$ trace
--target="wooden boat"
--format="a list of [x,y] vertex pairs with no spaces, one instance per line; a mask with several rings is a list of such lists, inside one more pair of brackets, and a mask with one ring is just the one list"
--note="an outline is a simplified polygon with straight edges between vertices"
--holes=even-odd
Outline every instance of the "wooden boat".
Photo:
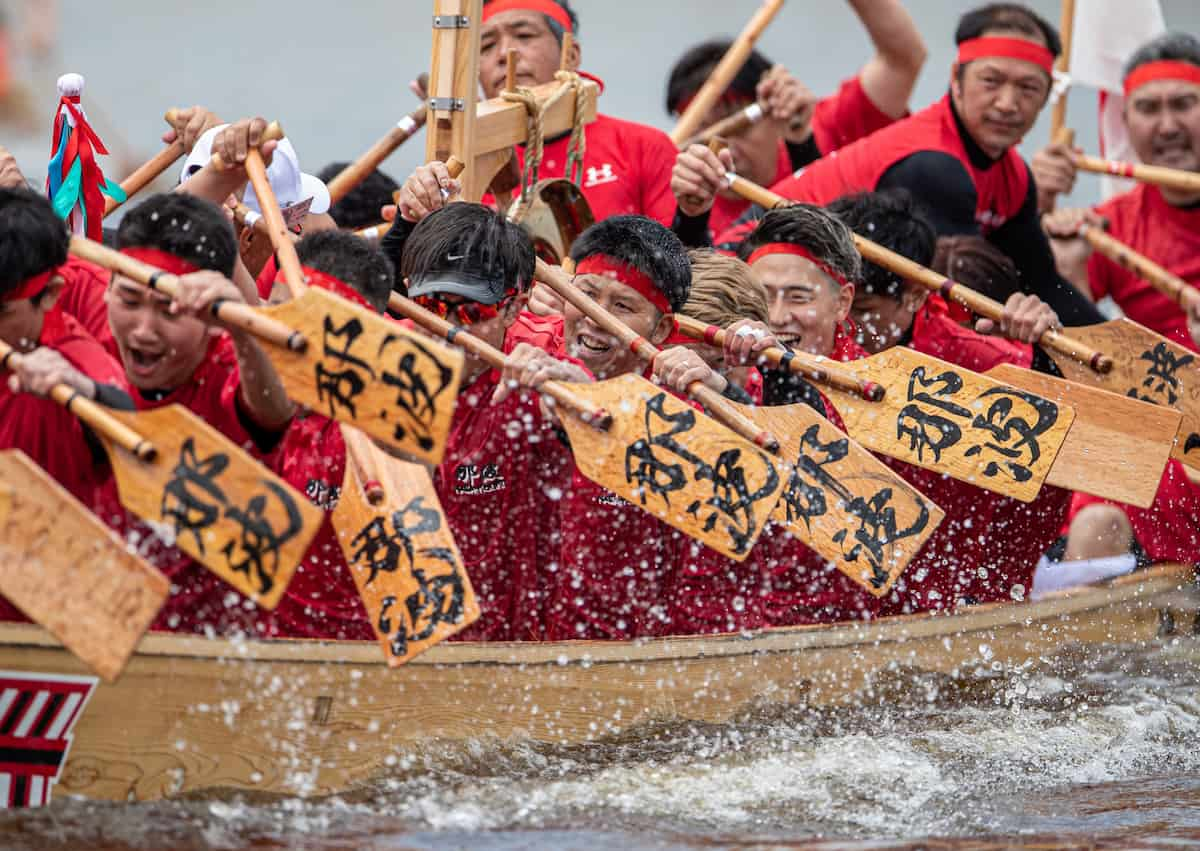
[[[1041,661],[1068,647],[1152,641],[1165,634],[1200,632],[1200,602],[1191,567],[1168,565],[1040,600],[972,607],[955,614],[885,618],[869,623],[774,629],[758,633],[616,642],[441,644],[398,670],[385,667],[378,646],[368,642],[242,641],[162,634],[148,634],[116,684],[96,683],[80,712],[59,711],[53,723],[12,712],[12,692],[26,676],[25,691],[36,692],[42,682],[93,682],[82,665],[36,625],[0,624],[0,738],[36,722],[33,733],[73,740],[58,746],[66,764],[43,769],[41,804],[57,772],[56,792],[124,802],[230,789],[305,796],[344,792],[385,775],[406,756],[474,740],[530,739],[551,743],[577,743],[615,735],[656,720],[722,722],[753,709],[783,704],[827,705],[852,700],[881,672],[898,668],[947,673]],[[31,707],[30,694],[15,697]]]

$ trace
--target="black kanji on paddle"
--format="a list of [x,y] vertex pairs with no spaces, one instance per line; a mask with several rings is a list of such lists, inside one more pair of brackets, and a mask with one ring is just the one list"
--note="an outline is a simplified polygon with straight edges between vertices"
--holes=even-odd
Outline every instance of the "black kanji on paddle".
[[380,572],[393,573],[401,567],[401,556],[407,558],[407,568],[412,571],[415,567],[415,555],[414,538],[418,535],[438,532],[441,528],[441,515],[436,509],[424,507],[424,496],[417,496],[404,507],[392,513],[390,519],[392,529],[389,533],[384,517],[375,517],[352,539],[351,546],[358,548],[352,555],[352,563],[357,564],[364,562],[371,572],[365,584],[370,584]]
[[[1149,402],[1173,405],[1178,401],[1181,384],[1177,373],[1180,369],[1193,363],[1196,357],[1192,354],[1178,355],[1164,342],[1159,342],[1152,350],[1143,352],[1139,359],[1150,362],[1145,377],[1140,388],[1132,388],[1127,392],[1127,396]],[[1154,395],[1146,395],[1145,390]]]
[[183,442],[178,462],[172,472],[172,478],[164,488],[160,509],[161,517],[173,523],[175,536],[188,531],[194,536],[197,549],[204,555],[205,549],[201,532],[217,521],[226,502],[226,496],[216,480],[228,468],[229,460],[227,455],[218,453],[203,459],[197,457],[194,439],[190,437]]
[[[399,441],[404,440],[409,433],[413,433],[421,449],[428,450],[433,447],[432,431],[437,411],[437,400],[450,386],[454,371],[439,360],[434,350],[415,340],[390,333],[382,340],[377,356],[384,359],[390,346],[404,339],[420,353],[409,351],[398,357],[395,371],[384,371],[381,375],[382,383],[396,389],[395,405],[403,421],[394,424],[394,436]],[[427,381],[426,375],[433,375],[432,383]]]
[[903,529],[898,529],[895,509],[892,504],[893,490],[885,486],[868,499],[856,495],[845,503],[846,514],[859,520],[859,526],[852,533],[847,529],[839,530],[833,537],[833,541],[841,545],[845,561],[854,563],[861,554],[865,557],[871,572],[870,583],[878,589],[886,584],[889,574],[884,565],[887,547],[904,538],[919,534],[928,526],[929,516],[928,507],[919,498],[915,500],[918,510],[917,515],[912,524]]
[[829,508],[827,492],[833,492],[842,502],[850,498],[850,491],[836,479],[826,467],[837,463],[847,456],[850,442],[845,438],[836,439],[828,443],[822,443],[819,434],[820,424],[812,424],[802,437],[797,459],[784,489],[782,497],[788,523],[801,518],[811,530],[810,518],[825,516]]
[[336,418],[339,407],[349,412],[352,418],[357,416],[356,399],[364,390],[367,382],[363,374],[374,380],[375,373],[367,362],[361,358],[351,354],[350,350],[364,331],[360,319],[354,318],[347,321],[340,327],[335,327],[331,318],[326,315],[323,326],[323,359],[317,363],[315,370],[316,386],[319,400],[328,404],[328,416]]
[[966,456],[981,454],[986,450],[999,454],[1001,461],[991,461],[984,467],[983,474],[990,477],[998,475],[1003,465],[1016,482],[1025,482],[1032,478],[1031,466],[1037,462],[1041,456],[1039,437],[1056,423],[1058,418],[1058,406],[1053,402],[1031,394],[1004,387],[997,387],[984,392],[978,399],[990,403],[985,413],[976,416],[971,427],[989,434],[984,443],[967,448]]
[[[264,480],[263,484],[269,493],[260,493],[251,497],[245,508],[230,506],[225,511],[225,517],[241,525],[240,538],[229,540],[221,550],[233,571],[245,574],[256,582],[260,594],[267,594],[273,589],[279,566],[280,548],[302,530],[303,522],[298,506],[289,491],[276,483]],[[267,513],[271,505],[279,505],[286,519],[282,531],[277,531]]]
[[948,371],[927,379],[924,366],[918,366],[911,374],[907,392],[908,404],[901,410],[897,423],[897,437],[909,437],[909,450],[915,450],[919,459],[924,461],[924,452],[928,447],[935,461],[939,461],[944,450],[958,443],[962,437],[962,426],[949,416],[968,420],[972,412],[949,399],[961,390],[964,382],[958,374]]
[[[663,407],[666,394],[660,393],[647,402],[645,420],[647,437],[639,439],[627,448],[625,464],[626,480],[638,486],[641,505],[646,505],[648,493],[660,496],[666,505],[670,505],[670,495],[686,486],[687,478],[681,463],[661,460],[654,448],[663,448],[673,452],[683,448],[672,438],[691,430],[695,423],[695,413],[690,409],[683,410],[676,414],[667,414]],[[657,423],[670,424],[670,430],[655,435],[654,429]]]

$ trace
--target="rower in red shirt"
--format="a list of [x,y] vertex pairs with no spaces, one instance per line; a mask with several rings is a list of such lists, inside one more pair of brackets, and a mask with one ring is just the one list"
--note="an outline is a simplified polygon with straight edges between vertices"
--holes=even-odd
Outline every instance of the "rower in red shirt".
[[[57,308],[56,300],[65,285],[61,270],[68,257],[68,235],[64,224],[45,198],[25,188],[0,189],[0,339],[23,356],[20,370],[10,370],[0,362],[0,450],[21,450],[90,509],[103,508],[111,474],[105,454],[97,439],[67,410],[44,396],[54,386],[62,382],[86,397],[112,407],[133,409],[121,366],[74,319]],[[0,597],[0,620],[24,620],[17,610]]]
[[[1110,296],[1127,316],[1179,344],[1198,348],[1187,330],[1185,313],[1176,303],[1136,275],[1106,257],[1092,252],[1089,245],[1075,234],[1081,221],[1106,227],[1114,237],[1196,287],[1200,285],[1200,194],[1142,184],[1089,210],[1061,210],[1045,218],[1044,225],[1052,240],[1061,273],[1095,300]],[[1157,38],[1137,50],[1126,64],[1124,124],[1138,159],[1145,164],[1200,172],[1200,40],[1188,34],[1172,33]],[[1072,190],[1076,174],[1072,153],[1065,145],[1050,145],[1034,156],[1033,167],[1044,209],[1052,209],[1059,193]]]
[[[957,28],[958,57],[952,71],[949,93],[937,103],[815,163],[771,188],[788,199],[823,205],[854,192],[904,188],[914,196],[939,235],[982,234],[1014,261],[1026,290],[1040,296],[1067,325],[1083,325],[1103,321],[1095,307],[1057,273],[1047,239],[1039,224],[1036,189],[1029,170],[1014,147],[1031,128],[1049,96],[1053,59],[1061,50],[1056,30],[1030,9],[1015,4],[990,5],[963,15]],[[747,221],[716,238],[720,247],[735,245],[754,223]],[[714,155],[709,163],[712,168],[721,167]],[[753,207],[746,217],[762,216]]]
[[[836,92],[819,100],[795,77],[754,50],[700,126],[708,127],[757,103],[764,117],[741,133],[727,136],[735,172],[766,187],[817,160],[892,123],[908,113],[908,102],[926,56],[926,48],[911,16],[898,0],[849,0],[849,5],[862,22],[876,50],[858,74],[844,81]],[[679,154],[672,176],[672,188],[681,205],[673,226],[686,244],[695,244],[707,226],[709,237],[701,242],[709,245],[712,235],[724,232],[751,205],[720,185],[724,173],[713,173],[685,150]],[[732,43],[725,39],[706,42],[690,48],[676,63],[667,82],[667,112],[677,117],[685,110]],[[712,181],[720,190],[706,222],[690,217],[689,186],[696,181]]]
[[[579,181],[596,221],[619,214],[643,214],[670,225],[676,204],[670,189],[670,174],[676,151],[668,136],[659,129],[601,114],[584,129],[586,148],[579,172]],[[508,52],[516,49],[518,58],[516,81],[521,88],[553,82],[560,65],[563,37],[567,32],[575,35],[567,61],[568,70],[578,71],[581,59],[581,45],[578,36],[578,17],[568,0],[489,0],[483,8],[479,78],[485,97],[499,97],[506,82]],[[540,171],[541,179],[569,177],[570,133],[545,141]],[[525,146],[516,146],[517,168],[524,169]],[[412,219],[402,203],[399,216]]]
[[[125,214],[117,233],[117,248],[123,253],[180,276],[180,293],[174,301],[115,273],[108,289],[109,320],[118,352],[140,411],[178,402],[236,443],[261,456],[272,451],[292,418],[293,407],[269,359],[252,336],[237,329],[223,330],[215,325],[210,306],[219,299],[240,303],[246,301],[230,278],[238,250],[230,224],[219,208],[189,194],[154,195]],[[172,547],[160,547],[146,555],[172,579],[172,594],[155,624],[159,627],[186,631],[252,629],[257,618],[253,605],[241,599],[214,575]],[[142,537],[152,537],[142,523],[137,525]]]

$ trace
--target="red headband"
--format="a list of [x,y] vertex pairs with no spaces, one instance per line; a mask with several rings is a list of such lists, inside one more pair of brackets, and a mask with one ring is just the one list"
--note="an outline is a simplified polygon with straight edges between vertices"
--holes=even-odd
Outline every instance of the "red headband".
[[[330,292],[347,300],[375,312],[375,310],[359,292],[335,277],[306,266],[301,266],[307,285]],[[287,282],[281,269],[274,278],[274,282],[282,284],[286,287]]]
[[149,247],[121,248],[120,253],[174,275],[181,275],[200,270],[199,267],[168,252]]
[[1188,62],[1166,60],[1146,63],[1137,67],[1126,78],[1124,82],[1124,93],[1127,98],[1137,89],[1148,83],[1160,80],[1177,80],[1196,84],[1200,84],[1200,67]]
[[959,46],[957,63],[961,65],[978,59],[992,57],[1010,58],[1025,61],[1036,65],[1048,74],[1053,74],[1054,54],[1047,48],[1027,40],[1016,38],[990,37],[981,37],[962,42]]
[[632,267],[604,254],[596,254],[581,260],[575,267],[575,275],[589,274],[604,275],[629,286],[645,298],[665,315],[673,313],[671,305],[665,294],[659,289],[649,277]]
[[504,12],[516,10],[538,12],[557,22],[565,32],[572,32],[571,20],[566,10],[552,0],[493,0],[484,6],[482,18],[484,23],[494,16]]
[[842,287],[850,286],[850,282],[843,276],[826,263],[815,256],[807,248],[791,243],[777,242],[763,245],[754,251],[747,260],[747,265],[753,265],[757,260],[769,255],[782,254],[797,256],[810,261]]
[[51,267],[51,268],[22,282],[13,290],[0,295],[0,302],[10,302],[32,298],[44,291],[52,277],[59,272],[59,267]]

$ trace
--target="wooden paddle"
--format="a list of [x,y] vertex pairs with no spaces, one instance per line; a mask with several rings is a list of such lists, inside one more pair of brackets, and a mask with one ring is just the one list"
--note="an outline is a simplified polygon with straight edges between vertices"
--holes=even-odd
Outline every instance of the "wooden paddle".
[[21,451],[0,451],[0,592],[32,620],[50,631],[63,645],[106,681],[116,680],[146,630],[164,604],[169,592],[169,580],[131,551],[130,547]]
[[[1073,42],[1073,33],[1075,18],[1075,0],[1061,0],[1060,27],[1061,51],[1055,63],[1055,74],[1065,74],[1069,71]],[[1058,96],[1054,98],[1051,113],[1050,138],[1057,141],[1061,132],[1064,128],[1068,93],[1065,85]],[[1052,80],[1052,88],[1055,81]]]
[[[400,666],[433,645],[466,628],[480,617],[479,606],[427,468],[388,457],[357,429],[342,426],[347,452],[345,479],[332,518],[345,557],[390,668]],[[381,500],[371,500],[366,485],[369,476],[384,493]]]
[[[857,234],[852,233],[855,244],[863,258],[964,306],[978,315],[999,322],[1003,314],[1003,305]],[[1091,370],[1104,374],[1113,370],[1113,359],[1081,338],[1091,329],[1084,327],[1070,328],[1071,336],[1052,330],[1045,331],[1038,343],[1049,352],[1066,355],[1088,365]],[[771,191],[729,172],[726,176],[732,190],[742,197],[767,209],[775,209],[790,206],[792,202]]]
[[704,118],[724,93],[753,50],[758,39],[783,6],[784,0],[766,0],[731,45],[686,109],[670,134],[671,141],[678,147],[682,142],[695,134]]
[[[301,296],[278,306],[253,308],[243,304],[221,303],[214,306],[214,315],[226,324],[243,329],[269,344],[263,348],[278,372],[291,399],[329,417],[354,426],[406,454],[437,464],[441,459],[457,393],[462,364],[461,353],[409,331],[375,313],[325,290],[308,287]],[[72,237],[71,252],[173,298],[179,278],[81,237]]]
[[[150,523],[156,532],[264,608],[274,609],[323,519],[322,512],[236,445],[181,405],[175,404],[140,412],[108,410],[82,398],[66,385],[53,387],[49,397],[80,418],[100,439],[108,455],[123,506]],[[20,356],[0,341],[0,365],[19,369]],[[154,434],[153,447],[140,435]]]
[[1188,193],[1200,193],[1200,173],[1158,166],[1112,161],[1087,155],[1075,154],[1074,159],[1077,169],[1086,172],[1134,179],[1140,182]]
[[[536,279],[550,287],[561,297],[572,304],[607,333],[617,338],[621,345],[629,348],[649,364],[660,352],[656,347],[610,314],[573,284],[562,267],[554,267],[538,259],[535,274]],[[701,382],[695,382],[687,390],[689,396],[704,406],[712,416],[732,431],[754,444],[771,452],[778,452],[779,441],[768,432],[761,429],[742,415],[731,402]]]
[[679,144],[679,150],[684,150],[693,144],[707,144],[712,140],[735,136],[740,134],[750,127],[758,123],[766,115],[762,105],[756,102],[702,130],[690,138]]
[[1179,304],[1186,311],[1194,309],[1200,304],[1200,291],[1184,280],[1099,228],[1084,223],[1080,227],[1080,235],[1098,252],[1149,283],[1162,294]]
[[327,185],[332,203],[336,204],[358,185],[385,160],[424,126],[427,114],[427,107],[422,105],[404,117],[386,134],[356,160],[336,175]]
[[[559,417],[567,433],[578,469],[584,476],[698,541],[739,562],[747,556],[779,500],[788,479],[788,467],[640,376],[629,375],[593,383],[546,382],[539,390],[572,416]],[[502,368],[506,358],[499,350],[404,298],[392,296],[390,308],[472,352],[494,368]]]

